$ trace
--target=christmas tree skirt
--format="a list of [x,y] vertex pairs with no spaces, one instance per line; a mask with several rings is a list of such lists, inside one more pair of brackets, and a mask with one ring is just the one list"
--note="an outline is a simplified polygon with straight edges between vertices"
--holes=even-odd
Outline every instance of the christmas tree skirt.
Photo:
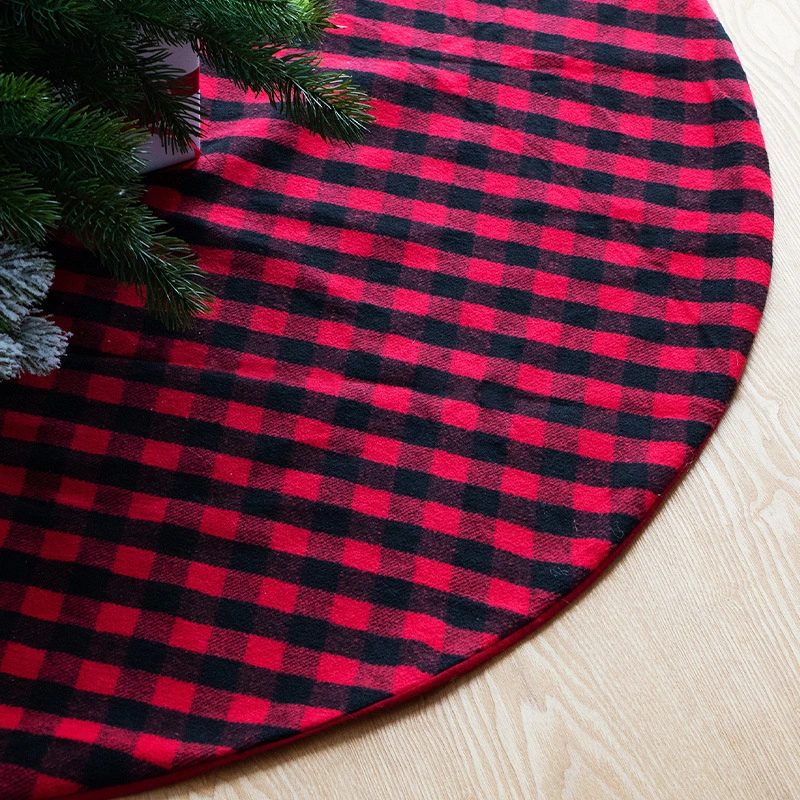
[[321,140],[276,117],[267,100],[246,95],[218,77],[204,75],[200,88],[211,119],[195,166],[153,175],[148,199],[196,249],[219,301],[189,332],[170,333],[142,311],[135,292],[117,284],[80,250],[63,247],[50,310],[74,336],[60,372],[0,385],[0,797],[113,796],[175,780],[420,693],[472,667],[534,630],[590,583],[621,550],[696,455],[731,399],[760,319],[769,280],[773,215],[767,160],[750,91],[732,46],[705,0],[509,0],[505,3],[344,0],[337,30],[325,39],[325,66],[350,71],[373,98],[378,121],[356,148]]

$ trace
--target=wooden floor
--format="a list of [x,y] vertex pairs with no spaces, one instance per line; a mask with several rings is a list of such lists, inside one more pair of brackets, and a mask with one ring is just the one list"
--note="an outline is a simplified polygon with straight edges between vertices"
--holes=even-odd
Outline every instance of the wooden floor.
[[143,796],[144,800],[290,800],[540,800],[544,799],[795,800],[800,797],[800,303],[800,4],[799,0],[711,0],[739,51],[756,97],[771,159],[777,205],[776,262],[766,314],[736,399],[704,453],[622,560],[587,594],[543,630],[476,671],[440,690],[396,709],[352,722],[284,749]]

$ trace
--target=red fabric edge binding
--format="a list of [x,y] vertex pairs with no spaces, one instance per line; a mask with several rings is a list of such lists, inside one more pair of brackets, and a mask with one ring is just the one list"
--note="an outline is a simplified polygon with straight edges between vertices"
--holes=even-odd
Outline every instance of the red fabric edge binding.
[[491,659],[534,632],[590,588],[630,546],[702,452],[732,402],[732,397],[722,415],[681,471],[677,473],[658,500],[624,541],[609,553],[579,585],[531,621],[507,636],[452,667],[399,693],[349,714],[344,714],[288,737],[209,759],[197,764],[139,781],[55,796],[49,800],[107,800],[159,788],[189,779],[226,765],[285,746],[346,721],[397,705],[440,687]]

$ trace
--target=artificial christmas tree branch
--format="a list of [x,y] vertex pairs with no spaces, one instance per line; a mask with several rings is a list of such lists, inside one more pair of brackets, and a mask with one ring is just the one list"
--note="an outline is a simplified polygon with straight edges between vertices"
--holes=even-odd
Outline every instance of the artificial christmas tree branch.
[[55,228],[60,219],[58,204],[54,196],[44,191],[31,174],[20,168],[4,164],[0,159],[0,231],[12,232],[18,241],[31,243],[44,241],[49,230]]
[[56,367],[66,348],[68,336],[50,320],[36,313],[50,287],[53,276],[54,265],[47,254],[16,243],[0,242],[0,380],[15,378],[23,371],[43,376]]
[[[143,190],[137,169],[141,163],[135,153],[144,141],[145,131],[133,126],[125,117],[113,117],[97,108],[64,106],[45,79],[0,74],[0,157],[26,166],[34,187],[42,187],[40,197],[55,199],[59,223],[99,255],[116,279],[137,286],[143,293],[146,305],[168,326],[186,326],[193,316],[206,310],[212,294],[199,283],[201,275],[186,244],[169,235],[168,229],[141,201]],[[41,230],[46,231],[54,223],[35,216]],[[7,230],[15,236],[15,227]]]
[[[300,48],[315,44],[332,24],[333,9],[326,0],[0,0],[0,247],[4,256],[5,291],[21,293],[8,304],[27,313],[14,320],[0,316],[0,378],[25,370],[40,371],[58,359],[65,340],[52,323],[39,316],[27,300],[41,290],[41,280],[28,292],[23,287],[36,271],[19,265],[42,258],[37,250],[25,250],[64,229],[99,256],[114,278],[138,287],[148,308],[169,327],[186,327],[194,315],[207,310],[211,298],[189,247],[173,236],[142,202],[141,153],[151,133],[157,135],[164,146],[186,152],[199,132],[195,100],[176,90],[182,72],[167,63],[168,47],[189,46],[216,71],[241,87],[265,94],[279,113],[323,137],[357,142],[373,118],[366,97],[345,74],[321,70],[319,57]],[[42,338],[40,351],[31,350],[37,336]]]

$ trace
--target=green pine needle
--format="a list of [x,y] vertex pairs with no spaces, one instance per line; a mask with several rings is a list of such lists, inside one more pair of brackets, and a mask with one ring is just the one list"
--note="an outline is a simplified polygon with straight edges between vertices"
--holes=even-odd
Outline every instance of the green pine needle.
[[[367,97],[346,74],[323,70],[319,56],[301,48],[318,43],[333,23],[331,0],[0,0],[0,238],[26,246],[41,243],[60,227],[70,232],[97,254],[115,278],[138,288],[147,308],[169,327],[186,327],[196,315],[206,312],[213,298],[189,247],[173,235],[143,203],[140,153],[152,130],[168,148],[186,151],[199,132],[195,101],[171,90],[181,73],[166,63],[167,47],[190,44],[207,64],[239,86],[263,94],[278,112],[322,137],[352,143],[360,140],[374,118]],[[63,342],[43,320],[27,328],[26,353],[33,337],[41,336],[43,357],[38,368],[53,363]],[[34,286],[24,286],[26,272],[7,285],[20,296],[8,300],[8,309],[27,309]],[[4,373],[19,368],[19,336],[0,352]]]
[[43,190],[31,174],[17,167],[4,164],[0,160],[0,232],[13,237],[24,244],[42,243],[50,232],[60,223],[60,213],[58,203],[54,195]]

